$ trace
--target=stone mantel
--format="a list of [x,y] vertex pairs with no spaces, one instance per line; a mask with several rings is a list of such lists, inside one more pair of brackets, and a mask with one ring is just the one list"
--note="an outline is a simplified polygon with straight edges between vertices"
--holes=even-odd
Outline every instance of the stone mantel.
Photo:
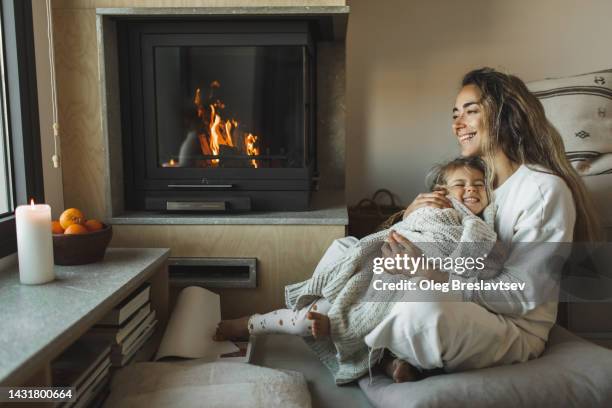
[[106,8],[96,8],[96,15],[128,17],[132,16],[136,18],[145,16],[174,17],[203,17],[214,18],[235,17],[262,18],[278,17],[295,18],[306,18],[319,20],[328,32],[326,35],[327,39],[337,41],[345,38],[349,11],[349,6],[300,6],[262,7],[252,6],[250,7],[174,7],[170,8],[162,7],[146,7]]

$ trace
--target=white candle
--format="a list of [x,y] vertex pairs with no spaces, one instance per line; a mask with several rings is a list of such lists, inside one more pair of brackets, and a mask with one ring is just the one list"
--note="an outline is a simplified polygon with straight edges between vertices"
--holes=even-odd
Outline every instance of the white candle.
[[51,209],[49,205],[43,204],[35,204],[33,202],[29,205],[18,206],[15,212],[16,216],[16,227],[20,281],[24,284],[42,284],[54,280],[52,232],[51,229]]

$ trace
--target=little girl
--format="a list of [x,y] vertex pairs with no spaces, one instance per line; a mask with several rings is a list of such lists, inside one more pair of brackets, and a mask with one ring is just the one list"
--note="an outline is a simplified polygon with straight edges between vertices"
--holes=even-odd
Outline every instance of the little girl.
[[[246,337],[250,334],[281,333],[303,336],[307,342],[331,371],[337,384],[348,383],[364,375],[370,368],[370,355],[363,339],[388,314],[395,301],[405,301],[402,293],[385,293],[384,301],[363,300],[366,293],[371,293],[370,283],[373,277],[372,259],[379,256],[391,229],[408,239],[423,252],[425,257],[455,258],[470,255],[475,243],[481,256],[494,246],[497,236],[493,229],[494,207],[489,205],[484,163],[479,158],[466,158],[460,157],[434,169],[430,184],[431,190],[445,188],[454,208],[439,209],[428,207],[419,208],[390,228],[370,235],[358,240],[352,237],[336,240],[325,253],[309,280],[287,286],[285,292],[287,308],[264,314],[256,314],[233,320],[224,320],[219,323],[215,339],[220,340]],[[497,265],[488,264],[484,270],[463,270],[464,275],[487,277],[496,272]],[[383,350],[374,350],[376,359],[380,359]],[[457,273],[454,269],[446,272]]]

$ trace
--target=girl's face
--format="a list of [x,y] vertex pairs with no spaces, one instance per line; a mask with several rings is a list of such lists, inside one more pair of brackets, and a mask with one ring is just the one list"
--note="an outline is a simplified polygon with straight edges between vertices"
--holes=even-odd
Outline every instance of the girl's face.
[[478,170],[470,167],[462,167],[449,171],[445,178],[446,180],[446,188],[449,194],[464,204],[469,210],[478,215],[486,208],[489,202],[485,185],[484,174]]
[[474,85],[467,85],[462,88],[457,97],[455,105],[453,109],[453,120],[452,129],[459,142],[462,156],[470,157],[481,155],[481,142],[488,137],[488,132],[485,125],[484,116],[484,111],[480,103],[481,99],[481,94],[478,88]]

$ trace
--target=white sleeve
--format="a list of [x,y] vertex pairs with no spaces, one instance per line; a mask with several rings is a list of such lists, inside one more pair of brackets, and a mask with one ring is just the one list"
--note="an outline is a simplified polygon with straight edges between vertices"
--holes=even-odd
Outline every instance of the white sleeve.
[[452,273],[449,279],[467,283],[487,282],[492,283],[511,283],[524,284],[524,290],[463,290],[464,300],[472,301],[496,313],[507,315],[523,316],[541,304],[558,300],[560,273],[564,262],[569,256],[575,221],[575,208],[571,194],[568,189],[552,191],[538,207],[526,212],[516,225],[509,254],[499,275],[483,281],[476,277],[465,278]]

